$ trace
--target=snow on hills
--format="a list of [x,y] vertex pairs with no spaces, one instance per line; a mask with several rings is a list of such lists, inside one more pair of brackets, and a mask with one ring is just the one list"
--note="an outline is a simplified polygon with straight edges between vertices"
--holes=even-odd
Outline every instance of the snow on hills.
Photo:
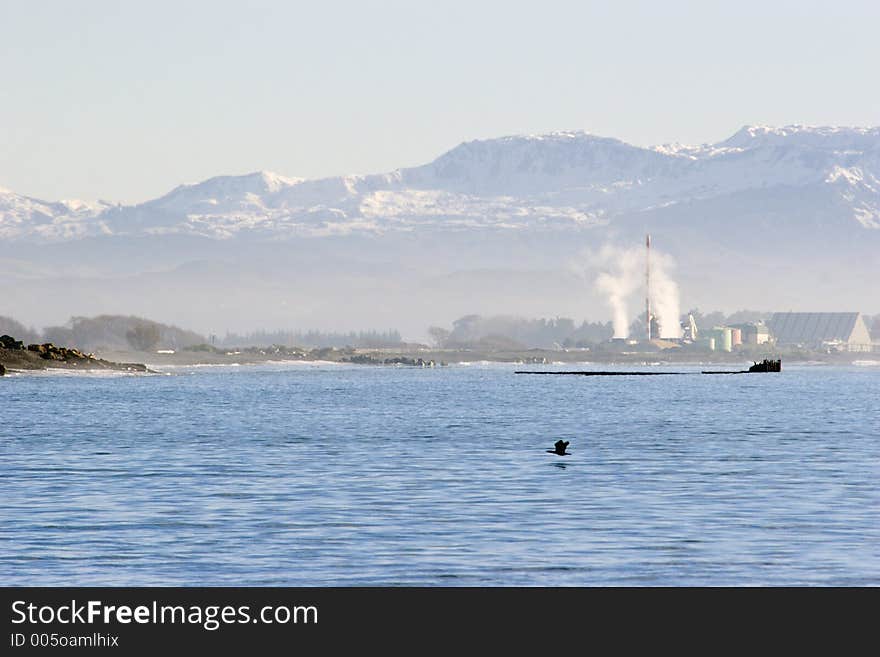
[[185,214],[198,213],[206,210],[217,212],[257,209],[265,207],[262,200],[282,189],[300,183],[303,179],[286,178],[270,172],[263,171],[240,176],[218,176],[196,184],[187,184],[179,186],[164,196],[143,205],[165,211],[177,212]]
[[423,229],[460,230],[471,228],[512,229],[574,229],[611,224],[620,216],[686,206],[695,202],[716,199],[723,209],[723,199],[736,194],[739,204],[753,194],[756,212],[770,189],[793,218],[806,211],[804,199],[823,196],[834,209],[825,219],[831,224],[880,229],[880,128],[795,127],[746,126],[722,143],[693,146],[671,145],[643,148],[582,132],[562,132],[533,136],[514,136],[463,143],[425,165],[384,174],[304,180],[261,171],[243,176],[220,176],[195,184],[179,186],[162,197],[134,206],[38,201],[0,189],[0,237],[33,241],[62,240],[95,235],[187,234],[223,239],[245,234],[265,238],[337,235]]
[[608,318],[607,300],[595,290],[596,254],[606,245],[641,245],[646,231],[652,232],[656,252],[673,260],[683,307],[858,310],[875,313],[880,241],[880,128],[751,127],[715,144],[643,148],[577,131],[466,142],[424,165],[381,174],[305,180],[264,172],[215,178],[175,188],[162,197],[129,206],[69,201],[51,203],[0,190],[0,270],[8,282],[3,303],[19,318],[40,326],[59,322],[70,316],[111,312],[144,315],[207,332],[283,326],[334,328],[396,327],[410,337],[469,313]]
[[794,144],[815,149],[837,151],[862,151],[877,147],[880,140],[880,127],[861,128],[857,127],[841,127],[790,125],[782,127],[756,126],[745,126],[730,138],[721,143],[726,147],[742,149],[771,146],[785,146]]
[[633,146],[615,139],[598,137],[582,132],[559,132],[546,135],[510,137],[464,143],[427,165],[403,171],[403,181],[411,188],[439,188],[448,191],[484,196],[520,196],[539,193],[550,193],[585,187],[610,186],[621,182],[654,178],[669,173],[669,160],[658,152]]
[[56,202],[48,202],[17,194],[9,190],[0,188],[0,238],[11,238],[25,236],[30,236],[40,239],[72,239],[88,235],[104,234],[108,231],[99,217],[111,205],[104,202],[88,202],[77,200],[67,200]]

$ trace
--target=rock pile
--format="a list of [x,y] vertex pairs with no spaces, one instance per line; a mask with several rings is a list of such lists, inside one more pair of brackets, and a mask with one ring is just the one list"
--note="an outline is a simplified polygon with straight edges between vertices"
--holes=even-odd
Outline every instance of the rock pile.
[[1,335],[0,343],[0,376],[9,369],[13,370],[68,369],[88,370],[99,369],[132,372],[150,372],[144,364],[130,363],[118,363],[105,360],[83,352],[76,348],[58,347],[51,343],[31,344],[25,347],[24,343],[6,335]]
[[32,344],[27,347],[28,351],[36,352],[41,358],[49,360],[65,361],[76,360],[91,360],[95,357],[90,354],[85,354],[76,348],[57,347],[51,343],[43,344]]
[[[360,364],[389,365],[402,365],[414,367],[431,368],[436,366],[435,360],[426,360],[419,358],[396,357],[383,359],[374,357],[366,354],[358,354],[348,357],[342,358],[340,362],[346,362]],[[445,363],[440,364],[445,366]]]
[[11,350],[24,350],[25,346],[23,342],[16,340],[12,337],[8,335],[2,335],[0,338],[0,348]]

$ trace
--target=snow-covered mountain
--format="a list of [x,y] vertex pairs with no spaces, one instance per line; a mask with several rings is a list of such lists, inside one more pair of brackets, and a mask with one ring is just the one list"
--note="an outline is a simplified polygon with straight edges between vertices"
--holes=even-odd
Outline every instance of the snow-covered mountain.
[[575,229],[614,222],[615,216],[751,192],[761,196],[774,189],[788,197],[793,215],[799,212],[802,199],[819,193],[840,205],[831,221],[856,221],[866,228],[880,228],[880,128],[836,128],[793,126],[777,128],[749,126],[718,144],[694,146],[671,145],[643,148],[581,132],[558,132],[547,135],[507,137],[464,143],[425,165],[384,174],[305,180],[266,172],[213,178],[197,184],[179,186],[164,196],[135,206],[109,206],[105,203],[43,202],[0,190],[0,236],[7,239],[67,239],[86,236],[179,233],[225,239],[242,233],[263,237],[319,236],[425,228],[454,229],[473,227]]
[[99,234],[103,232],[99,216],[110,206],[103,202],[91,203],[77,200],[54,202],[48,202],[20,195],[6,189],[0,188],[0,238],[33,237],[39,239],[71,239],[90,234]]
[[658,255],[672,258],[683,309],[841,310],[880,311],[880,128],[752,127],[716,144],[639,147],[577,131],[466,142],[425,165],[382,174],[306,180],[264,172],[215,178],[178,187],[162,197],[136,205],[40,201],[0,189],[0,313],[39,326],[62,322],[70,316],[109,313],[144,315],[205,333],[263,328],[400,329],[406,337],[425,340],[425,328],[471,313],[609,319],[611,310],[595,283],[603,247],[638,248],[649,231]]

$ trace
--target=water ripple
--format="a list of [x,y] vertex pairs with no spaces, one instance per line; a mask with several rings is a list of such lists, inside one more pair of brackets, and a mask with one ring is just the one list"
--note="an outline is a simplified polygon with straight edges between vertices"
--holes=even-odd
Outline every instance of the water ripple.
[[[0,384],[0,496],[3,500],[0,539],[0,583],[8,585],[610,585],[880,585],[880,368],[790,368],[778,375],[747,377],[651,377],[604,381],[570,377],[515,377],[511,367],[485,364],[432,370],[356,367],[282,367],[207,368],[166,377],[20,377]],[[558,438],[571,441],[571,456],[561,458],[544,452]]]

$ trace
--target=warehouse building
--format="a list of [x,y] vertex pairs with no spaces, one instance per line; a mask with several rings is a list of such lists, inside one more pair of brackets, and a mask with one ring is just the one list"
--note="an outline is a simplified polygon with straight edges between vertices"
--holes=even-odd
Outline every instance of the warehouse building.
[[781,346],[796,346],[809,349],[830,349],[855,352],[872,350],[870,334],[862,316],[857,312],[835,313],[808,313],[787,312],[774,313],[769,323],[770,330],[777,344]]

